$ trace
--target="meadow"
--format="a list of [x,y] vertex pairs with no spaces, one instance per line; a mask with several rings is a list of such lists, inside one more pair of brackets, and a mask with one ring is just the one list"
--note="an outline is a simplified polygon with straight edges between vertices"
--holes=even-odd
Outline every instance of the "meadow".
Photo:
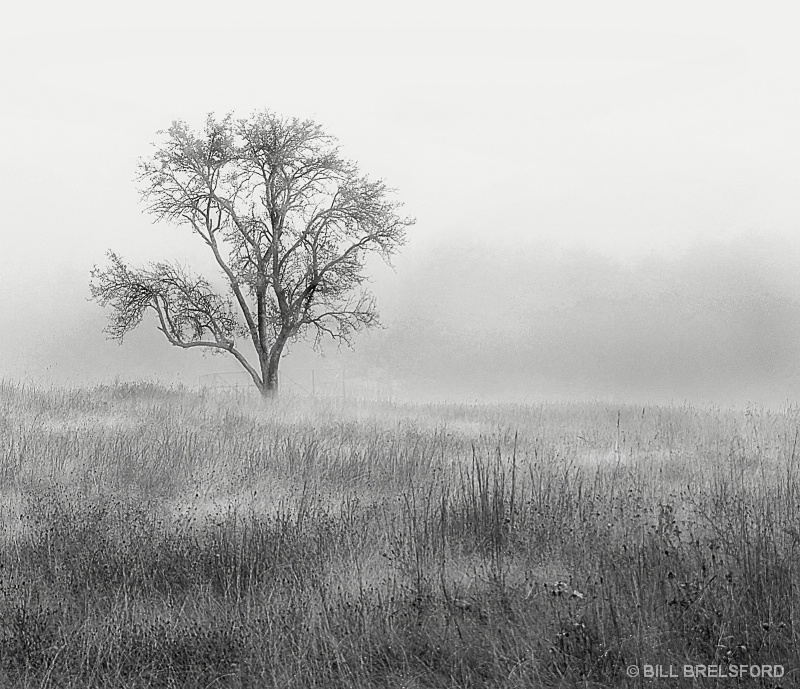
[[[369,688],[588,687],[800,687],[800,495],[798,489],[800,410],[790,407],[780,411],[585,404],[490,405],[408,404],[286,398],[270,404],[248,395],[224,396],[136,383],[81,389],[47,389],[0,382],[0,687]],[[698,667],[783,667],[783,677],[686,677],[683,666]]]

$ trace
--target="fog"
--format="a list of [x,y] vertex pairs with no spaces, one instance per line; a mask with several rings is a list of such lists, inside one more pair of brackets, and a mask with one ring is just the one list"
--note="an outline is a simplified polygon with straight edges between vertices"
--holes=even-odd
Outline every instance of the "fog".
[[270,108],[282,114],[313,118],[341,140],[343,152],[374,176],[386,179],[418,221],[392,269],[375,260],[369,266],[385,329],[358,336],[354,353],[323,342],[323,356],[296,342],[284,362],[284,378],[307,385],[312,371],[346,371],[347,380],[390,382],[395,395],[425,399],[596,399],[778,404],[797,399],[800,364],[800,242],[800,163],[800,55],[789,10],[745,10],[717,2],[674,4],[664,13],[635,4],[613,2],[493,8],[483,13],[453,6],[389,5],[380,11],[359,3],[275,11],[238,4],[226,17],[183,7],[141,5],[122,16],[84,2],[46,12],[19,5],[3,28],[0,117],[4,147],[0,175],[4,222],[0,237],[0,379],[76,384],[145,378],[195,386],[208,373],[237,371],[235,361],[171,348],[148,320],[120,346],[104,338],[105,313],[88,299],[89,272],[111,248],[135,264],[171,258],[209,271],[209,257],[186,230],[153,224],[138,200],[134,178],[137,158],[148,155],[157,132],[178,117],[199,124],[207,114]]
[[749,400],[773,403],[794,399],[800,382],[800,280],[797,274],[798,248],[780,240],[742,238],[731,243],[698,245],[675,257],[652,256],[625,261],[586,251],[536,247],[497,247],[488,250],[476,244],[438,246],[414,264],[398,285],[396,302],[386,328],[366,350],[375,362],[394,371],[417,391],[457,391],[460,396],[525,399],[605,399],[736,403]]
[[[678,255],[617,259],[586,250],[540,245],[487,247],[475,241],[438,244],[405,254],[392,271],[383,265],[372,265],[373,287],[381,305],[383,329],[359,336],[353,352],[324,341],[320,353],[301,343],[292,346],[283,366],[287,380],[309,386],[310,371],[315,371],[318,388],[326,372],[345,370],[348,382],[392,381],[395,398],[477,400],[601,399],[633,402],[752,403],[777,405],[795,400],[800,380],[800,253],[797,246],[777,238],[763,238],[757,243],[746,237],[727,243],[697,245]],[[121,345],[103,339],[104,313],[86,298],[85,274],[61,274],[42,279],[26,314],[2,321],[3,332],[19,338],[4,345],[5,368],[15,379],[74,383],[145,379],[197,386],[200,377],[214,372],[236,372],[237,365],[224,357],[177,350],[162,340],[151,317]],[[47,298],[58,294],[57,309]]]

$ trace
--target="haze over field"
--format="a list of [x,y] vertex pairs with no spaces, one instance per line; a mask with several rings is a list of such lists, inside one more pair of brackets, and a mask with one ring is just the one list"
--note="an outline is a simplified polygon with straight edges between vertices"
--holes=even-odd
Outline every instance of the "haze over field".
[[353,376],[379,375],[398,380],[407,394],[459,398],[611,397],[641,401],[690,400],[778,403],[795,398],[800,385],[800,207],[799,54],[789,10],[740,10],[726,3],[671,3],[661,14],[633,3],[534,5],[527,14],[495,4],[485,15],[452,6],[399,5],[379,12],[366,5],[270,10],[238,6],[226,11],[144,4],[116,16],[102,6],[19,7],[3,27],[0,119],[5,137],[0,182],[4,219],[0,257],[0,378],[78,382],[143,376],[195,384],[202,373],[237,370],[235,362],[172,349],[149,322],[120,348],[102,335],[106,314],[88,298],[88,273],[110,247],[135,264],[168,258],[210,268],[208,257],[187,230],[154,224],[142,212],[133,179],[137,157],[148,155],[157,132],[178,118],[201,124],[206,113],[270,108],[282,114],[313,118],[339,139],[345,154],[394,187],[417,223],[393,271],[378,263],[370,267],[386,330],[358,338],[356,353],[339,355],[331,344],[322,363],[303,346],[294,346],[283,367],[287,375],[305,376],[309,368],[344,364]]

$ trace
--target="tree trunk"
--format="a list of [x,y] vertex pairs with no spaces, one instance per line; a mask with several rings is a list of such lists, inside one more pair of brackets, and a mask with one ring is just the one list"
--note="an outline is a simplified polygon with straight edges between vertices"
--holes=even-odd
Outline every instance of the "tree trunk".
[[270,358],[263,385],[260,391],[263,398],[268,399],[277,398],[279,390],[278,364],[280,359],[274,360]]
[[261,389],[261,393],[264,398],[274,398],[278,396],[279,388],[279,367],[283,350],[288,339],[288,334],[282,333],[277,339],[270,351],[268,356],[266,362],[262,362],[262,368],[263,386]]

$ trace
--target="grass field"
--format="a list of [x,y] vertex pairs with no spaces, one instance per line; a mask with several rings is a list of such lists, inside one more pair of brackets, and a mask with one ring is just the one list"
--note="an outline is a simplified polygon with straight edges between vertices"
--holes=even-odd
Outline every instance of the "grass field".
[[[70,390],[47,390],[0,383],[0,687],[201,687],[364,687],[789,687],[800,686],[800,496],[798,489],[800,410],[768,412],[579,404],[509,405],[406,405],[285,399],[269,405],[250,397],[218,397],[142,384]],[[783,666],[783,678],[686,678],[684,665],[701,666]],[[649,679],[648,664],[681,677]],[[627,677],[632,664],[641,675]]]

